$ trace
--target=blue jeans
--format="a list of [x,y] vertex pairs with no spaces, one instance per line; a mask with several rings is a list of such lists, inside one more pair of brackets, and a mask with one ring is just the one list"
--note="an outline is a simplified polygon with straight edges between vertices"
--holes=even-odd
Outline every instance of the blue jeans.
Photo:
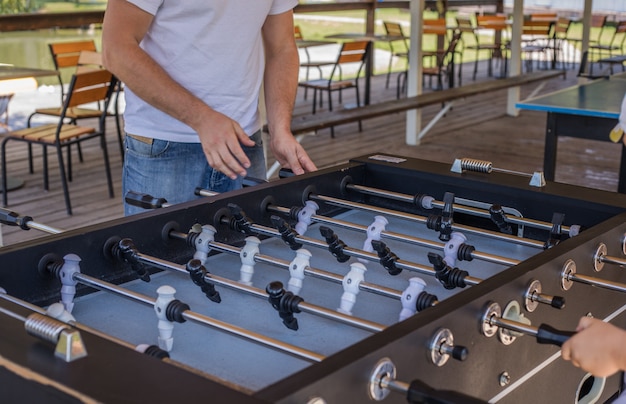
[[[200,198],[193,193],[197,187],[221,193],[240,188],[243,181],[241,177],[233,180],[209,166],[200,143],[179,143],[155,139],[147,141],[145,139],[139,140],[131,135],[126,135],[126,150],[123,168],[122,188],[124,196],[129,190],[150,195],[156,198],[164,198],[169,203],[174,204]],[[259,131],[250,138],[257,143],[252,147],[242,147],[251,162],[251,167],[248,171],[248,177],[260,179],[264,179],[266,171],[261,132]],[[146,210],[124,203],[125,216],[142,212]]]

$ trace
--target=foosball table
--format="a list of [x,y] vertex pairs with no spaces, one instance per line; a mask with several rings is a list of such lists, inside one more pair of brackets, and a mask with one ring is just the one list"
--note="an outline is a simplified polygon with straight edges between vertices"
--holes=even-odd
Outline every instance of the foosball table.
[[[156,196],[130,195],[138,205],[155,208],[143,214],[56,234],[0,249],[0,402],[146,402],[329,403],[396,402],[454,403],[505,402],[580,403],[609,401],[622,392],[622,375],[596,378],[560,358],[560,345],[572,335],[581,316],[593,316],[626,328],[626,195],[549,182],[492,168],[490,164],[465,159],[452,165],[379,154],[352,159],[347,164],[299,176],[292,176],[221,195],[198,190],[201,199],[171,207]],[[33,218],[5,212],[2,223],[37,231]]]

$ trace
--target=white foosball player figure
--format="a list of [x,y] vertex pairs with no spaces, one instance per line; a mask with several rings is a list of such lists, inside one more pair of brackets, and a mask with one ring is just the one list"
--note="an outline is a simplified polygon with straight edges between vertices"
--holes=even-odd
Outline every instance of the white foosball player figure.
[[217,231],[213,226],[209,225],[202,225],[200,235],[196,238],[195,243],[195,250],[193,258],[197,259],[201,261],[202,265],[205,265],[208,255],[211,250],[210,243],[214,241],[214,238]]
[[[365,241],[364,240],[363,250],[367,252],[373,252],[372,240],[380,241],[381,237],[381,233],[385,230],[388,221],[385,217],[377,215],[374,219],[374,222],[368,226],[367,231],[367,237]],[[359,261],[365,263],[368,261],[359,257]]]
[[62,284],[61,291],[61,301],[68,313],[71,313],[74,306],[73,300],[76,293],[76,286],[78,282],[74,279],[74,275],[80,272],[80,257],[74,254],[67,254],[64,258],[64,262],[59,273],[59,277]]
[[458,254],[459,247],[467,241],[466,237],[463,233],[457,232],[452,232],[450,240],[446,242],[443,252],[444,252],[444,260],[446,264],[453,268],[456,266],[456,262]]
[[312,221],[312,216],[314,216],[319,208],[318,203],[309,200],[305,202],[305,206],[297,213],[298,221],[294,227],[294,228],[298,234],[303,235],[307,230]]
[[239,282],[243,284],[248,286],[252,286],[252,277],[254,273],[254,267],[256,263],[255,257],[259,252],[260,239],[254,236],[250,236],[245,239],[245,243],[244,247],[240,251],[240,258],[242,264],[240,270],[240,278]]
[[310,259],[312,255],[308,250],[301,248],[296,251],[296,256],[291,262],[289,267],[290,278],[286,289],[296,295],[298,294],[302,288],[303,282],[305,275],[305,270],[310,264]]
[[168,306],[174,299],[176,291],[172,286],[165,285],[158,288],[157,291],[158,296],[155,302],[154,309],[158,319],[158,329],[159,333],[158,340],[158,346],[165,351],[170,352],[173,346],[173,333],[174,323],[167,319],[166,311]]
[[352,309],[356,301],[356,297],[359,292],[359,287],[361,282],[364,281],[364,275],[366,271],[366,267],[362,263],[356,262],[351,264],[351,268],[347,275],[343,279],[342,283],[344,291],[341,297],[340,307],[336,310],[339,312],[348,315],[352,315]]
[[410,317],[416,313],[416,301],[418,297],[424,290],[426,286],[425,281],[418,277],[413,277],[409,279],[409,286],[402,292],[401,299],[402,309],[399,316],[399,321],[402,321]]

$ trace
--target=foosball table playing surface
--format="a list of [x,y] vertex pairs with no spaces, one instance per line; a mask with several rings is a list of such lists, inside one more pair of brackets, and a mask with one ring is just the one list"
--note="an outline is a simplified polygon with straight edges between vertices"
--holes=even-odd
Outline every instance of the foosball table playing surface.
[[[560,358],[560,345],[572,335],[581,316],[592,316],[626,328],[626,195],[551,182],[534,185],[528,176],[496,170],[452,170],[449,164],[379,154],[359,157],[339,166],[223,194],[210,194],[194,201],[75,230],[67,231],[0,249],[0,402],[238,402],[312,403],[411,402],[440,403],[519,402],[564,403],[606,402],[622,394],[622,374],[599,379]],[[6,214],[4,223],[30,228],[32,217]],[[150,197],[140,197],[139,203],[149,204]]]

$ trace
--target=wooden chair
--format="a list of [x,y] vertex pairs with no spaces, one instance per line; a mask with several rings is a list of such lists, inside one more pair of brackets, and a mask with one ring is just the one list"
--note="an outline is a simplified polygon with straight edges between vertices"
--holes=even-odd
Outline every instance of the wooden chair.
[[614,30],[610,40],[608,43],[595,43],[589,45],[589,50],[593,60],[597,60],[605,57],[609,58],[617,54],[622,54],[624,51],[624,45],[626,37],[626,21],[620,21],[614,24]]
[[553,51],[556,52],[557,62],[559,58],[563,69],[565,69],[567,64],[568,60],[573,62],[573,57],[569,57],[569,50],[567,44],[567,36],[569,31],[572,24],[572,20],[568,18],[564,17],[558,17],[555,23],[554,28],[554,35],[555,45]]
[[[504,40],[503,35],[509,28],[506,16],[497,14],[486,14],[482,15],[476,14],[476,25],[475,29],[479,31],[493,31],[493,36],[492,49],[490,56],[488,68],[488,74],[491,78],[493,74],[493,59],[499,60],[502,64],[502,60],[506,57],[505,53],[508,45]],[[475,71],[477,67],[475,64]]]
[[[55,69],[59,71],[59,81],[61,85],[62,103],[65,96],[65,91],[61,73],[61,69],[73,69],[73,73],[79,72],[88,68],[103,68],[101,54],[97,51],[94,40],[88,40],[86,41],[52,43],[48,45],[54,63]],[[121,156],[124,157],[124,151],[123,138],[118,103],[119,93],[121,90],[121,83],[119,83],[114,104],[113,112],[109,113],[115,120]],[[92,109],[75,109],[68,112],[67,117],[70,123],[77,123],[77,120],[96,117],[100,114]],[[40,115],[59,117],[62,110],[62,106],[57,107],[45,108],[36,109],[28,118],[27,124],[30,128],[33,117]],[[32,174],[32,152],[29,147],[29,168]],[[82,161],[82,154],[79,147],[79,160]]]
[[[356,41],[343,43],[337,58],[332,64],[332,69],[328,78],[323,78],[301,82],[297,85],[304,88],[313,90],[313,102],[312,113],[316,114],[318,92],[320,99],[320,106],[322,106],[323,92],[327,92],[328,96],[329,110],[333,110],[332,93],[337,91],[339,95],[339,102],[342,103],[342,91],[347,89],[354,88],[356,95],[356,104],[360,107],[359,78],[364,67],[371,47],[371,41]],[[347,79],[343,78],[343,70],[347,65],[351,65],[355,67],[356,73],[353,78]],[[331,136],[334,137],[334,131],[331,127]],[[363,129],[359,120],[359,130]]]
[[[595,14],[591,16],[590,27],[590,32],[589,45],[598,44],[603,32],[606,25],[607,17],[608,16],[604,15]],[[582,38],[578,37],[574,37],[571,28],[573,24],[571,24],[566,35],[566,42],[573,45],[577,50],[582,42]]]
[[[432,78],[436,78],[437,82],[436,90],[443,90],[443,78],[447,77],[448,81],[448,85],[451,89],[455,70],[455,65],[454,58],[457,46],[460,41],[462,33],[459,31],[455,31],[452,36],[446,49],[430,56],[436,58],[436,62],[431,65],[433,66],[423,66],[422,71],[423,81],[428,77],[430,82],[430,86],[432,87]],[[400,92],[405,92],[406,88],[406,81],[408,72],[405,71],[403,74],[398,77],[398,91],[397,98],[400,98]]]
[[65,93],[65,88],[61,72],[66,69],[75,69],[78,65],[79,56],[81,51],[97,51],[95,41],[93,40],[86,40],[82,41],[64,42],[47,44],[54,64],[55,69],[59,72],[58,77],[61,88],[62,103]]
[[[74,74],[70,83],[59,118],[58,123],[48,124],[36,127],[31,127],[11,132],[6,135],[1,146],[3,189],[7,189],[6,145],[10,141],[19,141],[27,143],[28,145],[37,144],[44,146],[43,162],[44,168],[44,189],[48,190],[49,184],[48,180],[47,147],[52,147],[56,149],[63,188],[67,213],[72,214],[71,204],[69,195],[68,182],[72,180],[71,175],[71,155],[69,151],[70,146],[91,139],[99,139],[104,161],[108,185],[109,195],[112,199],[114,194],[105,136],[106,111],[116,86],[117,80],[111,73],[103,69],[98,69]],[[83,105],[100,102],[104,105],[97,118],[97,128],[90,126],[79,126],[75,124],[66,124],[66,119],[73,109]],[[68,150],[68,171],[66,175],[63,152],[65,146]],[[3,192],[3,206],[8,204],[8,192]]]
[[7,132],[9,129],[9,111],[8,107],[11,100],[15,93],[7,93],[5,94],[0,94],[0,120],[3,116],[3,121],[0,121],[0,127],[5,129]]
[[536,55],[545,62],[547,59],[546,53],[550,48],[550,42],[552,39],[551,28],[552,30],[552,21],[540,19],[536,20],[529,19],[524,21],[522,28],[522,53],[525,57],[525,62],[528,72],[532,71],[533,56]]
[[[304,63],[300,63],[300,66],[305,68],[305,81],[309,81],[309,75],[311,66],[310,64],[311,60],[309,51],[307,47],[303,47],[304,52],[306,60]],[[305,40],[303,33],[299,25],[294,25],[294,37],[296,42]],[[320,73],[320,78],[322,73],[320,66],[314,66],[317,67]],[[304,97],[305,101],[307,98],[307,92],[305,89]]]
[[394,58],[400,58],[404,59],[408,62],[408,56],[409,46],[407,38],[403,32],[401,24],[395,22],[383,21],[384,28],[389,39],[388,41],[390,48],[390,52],[391,52],[386,80],[385,88],[389,88],[390,77]]
[[[501,44],[493,42],[487,43],[482,42],[471,19],[467,17],[456,17],[458,30],[462,33],[460,43],[463,49],[474,50],[475,52],[475,59],[473,75],[473,80],[476,80],[477,73],[478,69],[479,55],[481,51],[488,51],[489,55],[488,73],[489,77],[493,75],[493,61],[495,53],[501,51]],[[471,43],[466,43],[464,37],[471,37]]]

